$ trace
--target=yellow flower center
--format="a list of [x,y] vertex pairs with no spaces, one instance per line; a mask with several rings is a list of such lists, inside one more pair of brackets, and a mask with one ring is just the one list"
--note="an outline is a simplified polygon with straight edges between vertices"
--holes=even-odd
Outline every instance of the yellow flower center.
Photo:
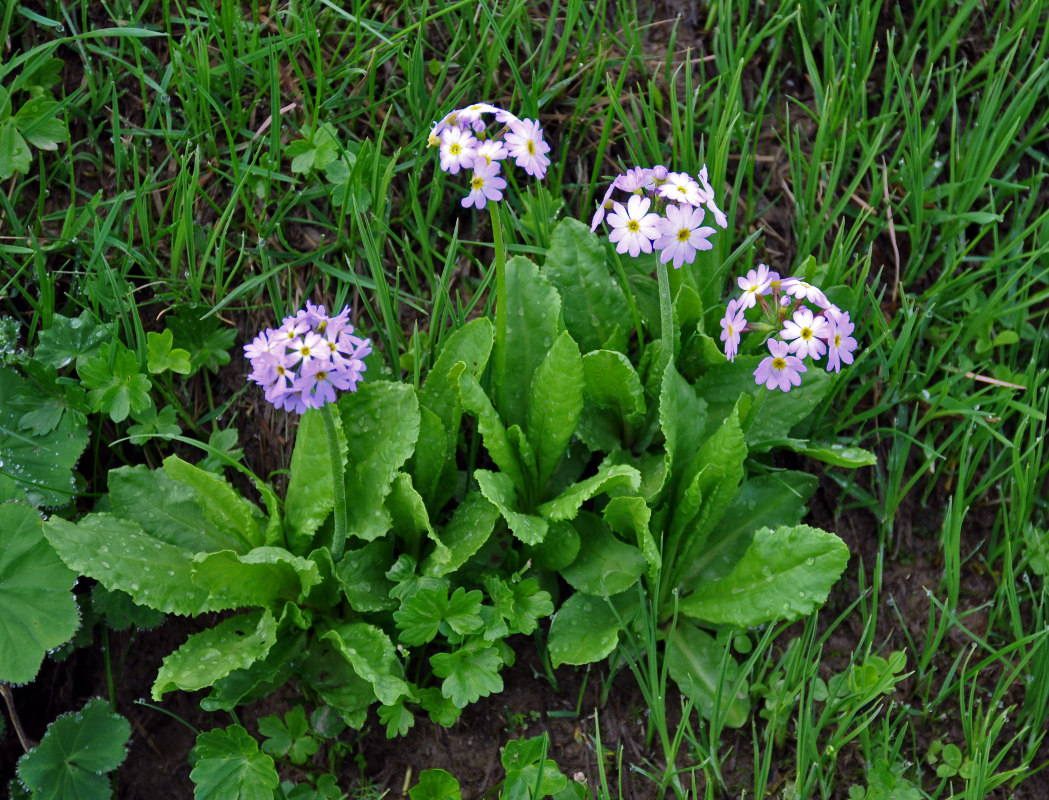
[[630,220],[627,225],[628,230],[633,233],[639,232],[640,228],[639,222],[635,220]]
[[773,360],[772,365],[773,369],[778,370],[782,370],[786,368],[786,361],[782,358],[776,356]]
[[476,175],[471,179],[471,185],[473,190],[478,190],[482,189],[485,180],[481,177]]
[[812,338],[814,334],[811,329],[806,327],[801,329],[800,335],[803,340],[808,341]]
[[303,357],[308,357],[310,354],[310,348],[304,345],[300,348],[300,352]]
[[533,142],[529,140],[526,144],[527,151],[531,155],[535,155],[535,146]]
[[450,145],[449,150],[452,155],[458,156],[462,149],[460,143],[454,143]]
[[327,375],[326,371],[320,371],[316,373],[316,377],[317,381],[323,381],[327,379]]
[[686,242],[689,240],[691,231],[688,229],[680,229],[677,235],[677,240],[681,242]]
[[836,348],[841,346],[841,338],[840,334],[835,334],[834,339],[834,345]]

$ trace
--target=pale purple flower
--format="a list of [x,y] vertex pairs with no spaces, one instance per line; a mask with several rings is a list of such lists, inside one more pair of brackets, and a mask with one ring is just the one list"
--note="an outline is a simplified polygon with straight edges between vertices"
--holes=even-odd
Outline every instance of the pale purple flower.
[[465,209],[473,205],[478,209],[483,209],[489,199],[496,202],[502,199],[502,190],[506,188],[507,182],[498,176],[499,168],[499,162],[483,163],[479,158],[475,165],[471,183],[471,190],[467,197],[461,200],[461,204]]
[[606,212],[612,209],[613,205],[611,198],[613,193],[618,187],[618,185],[623,176],[619,175],[610,184],[599,206],[597,211],[592,219],[591,232],[594,232],[604,219]]
[[753,308],[757,303],[757,297],[766,293],[771,285],[771,273],[766,265],[760,264],[756,270],[750,269],[746,276],[737,278],[737,284],[743,292],[741,303],[743,308]]
[[670,202],[683,203],[694,206],[701,205],[700,185],[687,174],[673,172],[668,174],[665,182],[659,185],[658,190],[659,194]]
[[725,353],[728,360],[732,362],[737,354],[741,336],[746,326],[745,309],[737,300],[731,299],[728,304],[725,316],[721,321],[722,332],[720,338],[725,344]]
[[826,320],[821,316],[814,316],[813,312],[807,307],[802,307],[795,312],[792,319],[785,321],[781,335],[784,340],[789,342],[789,350],[801,358],[808,356],[817,361],[826,351],[826,345],[823,340],[827,334],[827,327]]
[[647,213],[651,203],[650,199],[635,195],[630,197],[626,208],[619,202],[614,203],[614,212],[608,216],[608,223],[613,229],[609,237],[610,241],[617,244],[617,253],[628,253],[635,258],[640,252],[651,253],[652,243],[659,235],[657,223],[660,218],[656,213]]
[[825,309],[832,305],[829,301],[824,293],[817,287],[797,278],[786,278],[781,281],[780,285],[781,291],[797,299],[810,301]]
[[441,133],[440,158],[440,168],[452,174],[457,174],[461,168],[468,168],[472,166],[477,156],[478,141],[474,135],[468,131],[455,127],[449,127]]
[[652,170],[637,166],[632,168],[618,178],[618,188],[627,193],[639,193],[654,186],[652,176]]
[[500,140],[489,139],[480,143],[477,151],[479,157],[475,163],[475,169],[481,158],[489,165],[494,162],[498,162],[507,157],[508,153],[504,145]]
[[551,148],[543,139],[543,134],[538,122],[528,119],[510,121],[510,132],[505,135],[505,142],[508,148],[508,155],[515,159],[515,164],[537,179],[542,179],[551,160],[545,155]]
[[672,259],[675,268],[680,268],[685,261],[690,264],[694,261],[697,250],[708,250],[713,248],[708,238],[716,232],[715,228],[701,226],[704,216],[703,209],[683,204],[666,206],[666,218],[660,218],[656,225],[661,235],[654,243],[654,247],[661,251],[661,262],[666,263]]
[[758,385],[764,384],[768,389],[778,388],[786,393],[792,386],[799,386],[801,381],[800,373],[808,371],[800,358],[789,354],[787,343],[776,339],[769,339],[767,343],[771,355],[761,361],[754,373],[755,380]]
[[707,168],[705,164],[698,175],[700,187],[700,199],[699,203],[707,207],[714,217],[716,224],[725,230],[728,226],[728,220],[726,216],[715,203],[715,194],[713,189],[708,180]]
[[855,327],[851,320],[848,312],[827,311],[828,324],[826,334],[828,342],[828,352],[827,371],[840,372],[841,363],[849,364],[853,363],[854,357],[853,352],[856,348],[858,343],[851,335]]
[[651,186],[658,188],[661,185],[668,179],[669,171],[664,165],[657,165],[651,168],[650,173]]

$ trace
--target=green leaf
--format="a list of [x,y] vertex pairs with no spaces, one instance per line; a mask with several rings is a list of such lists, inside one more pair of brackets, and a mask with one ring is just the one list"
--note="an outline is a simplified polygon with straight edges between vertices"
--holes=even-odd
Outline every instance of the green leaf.
[[161,333],[151,331],[147,333],[147,368],[151,374],[159,374],[169,370],[186,376],[191,372],[190,355],[188,351],[180,348],[173,348],[173,333],[170,329],[166,329]]
[[409,646],[425,644],[436,637],[442,622],[447,622],[451,629],[461,635],[478,630],[483,624],[479,614],[482,598],[480,591],[467,592],[462,588],[457,588],[449,599],[447,582],[439,586],[421,588],[403,603],[401,609],[395,612],[393,616],[400,631],[399,640]]
[[0,123],[0,180],[5,180],[9,178],[16,172],[27,173],[32,163],[29,146],[18,130],[14,118],[9,118]]
[[321,579],[316,562],[292,554],[281,548],[261,546],[241,555],[228,550],[213,553],[199,553],[193,557],[193,582],[209,591],[209,603],[225,608],[259,607],[274,608],[284,601],[300,601]]
[[251,702],[273,694],[292,674],[292,663],[297,662],[306,648],[306,635],[291,619],[291,615],[287,615],[278,623],[277,640],[266,655],[247,666],[233,671],[213,683],[210,693],[199,702],[205,711],[232,710],[238,705]]
[[543,516],[552,521],[569,520],[575,518],[584,502],[615,487],[625,487],[636,492],[640,484],[640,474],[635,468],[625,465],[602,464],[597,473],[591,477],[570,485],[556,498],[541,505],[538,510]]
[[512,740],[507,743],[501,755],[501,761],[506,772],[501,797],[507,800],[540,800],[550,795],[556,795],[568,786],[568,780],[549,756],[549,735],[545,733],[526,740]]
[[650,530],[651,510],[643,498],[638,496],[620,496],[610,500],[602,512],[605,522],[611,530],[626,538],[634,538],[648,566],[649,574],[654,584],[658,582],[658,576],[662,561],[658,546]]
[[575,431],[583,408],[583,368],[579,348],[567,331],[557,337],[537,369],[531,388],[527,412],[527,435],[535,454],[538,477],[537,488],[543,488],[566,450]]
[[[293,552],[302,553],[309,549],[315,533],[334,508],[334,496],[331,451],[321,410],[309,408],[300,419],[290,466],[288,485],[284,510],[289,547]],[[342,467],[339,479],[344,475],[348,449],[340,415],[332,414]]]
[[393,543],[387,539],[380,539],[365,545],[361,548],[346,551],[343,558],[336,566],[336,576],[352,609],[361,613],[368,613],[398,608],[398,602],[389,595],[395,584],[385,576],[393,558]]
[[175,456],[170,456],[163,461],[165,472],[174,480],[191,488],[197,503],[201,508],[205,522],[221,535],[234,542],[236,552],[242,552],[261,545],[265,540],[265,517],[259,509],[240,495],[231,485],[220,476],[190,464]]
[[208,592],[193,583],[190,559],[192,552],[145,533],[136,522],[122,519],[111,514],[100,513],[88,515],[75,524],[54,516],[44,525],[44,534],[67,566],[102,583],[110,590],[120,590],[129,594],[136,603],[169,613],[193,615],[221,608],[210,602]]
[[866,466],[876,466],[878,457],[873,453],[857,446],[845,446],[838,443],[819,443],[807,442],[792,445],[792,449],[801,454],[835,466],[850,468],[856,468]]
[[64,414],[58,425],[44,435],[30,435],[20,430],[23,415],[17,410],[23,402],[37,407],[48,398],[11,370],[0,368],[0,476],[5,475],[13,479],[26,492],[30,503],[39,506],[59,506],[67,504],[75,493],[72,472],[87,444],[89,436],[87,427],[74,419],[72,414]]
[[420,418],[417,398],[412,387],[401,383],[374,382],[360,385],[356,392],[344,394],[338,404],[347,441],[353,441],[346,473],[346,497],[352,499],[347,508],[348,529],[351,534],[368,541],[376,539],[390,531],[391,520],[383,502],[391,489],[395,476],[411,455],[419,434]]
[[111,591],[100,583],[96,583],[91,592],[91,602],[92,610],[103,617],[107,627],[112,630],[123,631],[133,627],[139,629],[155,628],[164,621],[164,615],[154,609],[136,604],[127,593],[120,591]]
[[259,734],[265,738],[261,749],[270,755],[288,758],[293,764],[302,765],[319,750],[320,742],[309,734],[309,727],[303,706],[296,706],[284,714],[283,720],[276,714],[261,718],[258,722]]
[[756,532],[752,543],[736,566],[722,580],[704,584],[702,590],[685,597],[680,604],[680,613],[716,624],[725,623],[745,626],[762,624],[778,619],[793,620],[810,613],[824,603],[830,589],[844,571],[849,555],[846,545],[834,534],[804,525],[782,526],[773,531],[765,527]]
[[191,635],[179,649],[165,657],[151,690],[152,697],[156,702],[168,691],[175,689],[194,691],[211,686],[234,670],[245,668],[267,654],[275,642],[277,622],[269,611],[259,610],[225,619],[213,628]]
[[270,756],[260,752],[257,741],[240,725],[232,725],[225,729],[217,729],[199,734],[191,754],[191,759],[194,763],[190,776],[195,785],[194,800],[273,800],[274,792],[280,784],[273,760]]
[[682,692],[691,699],[704,717],[711,719],[716,711],[726,726],[736,728],[745,724],[750,710],[750,702],[744,687],[739,696],[732,696],[732,687],[740,675],[738,666],[726,649],[712,637],[685,619],[678,618],[673,634],[668,643],[666,658],[670,674]]
[[807,512],[807,502],[816,489],[818,482],[815,476],[799,471],[782,471],[747,480],[725,511],[695,559],[683,573],[682,583],[690,589],[699,581],[720,580],[732,569],[752,542],[754,533],[758,528],[798,524]]
[[632,427],[642,424],[647,410],[640,378],[629,360],[621,353],[609,350],[596,350],[583,355],[585,407],[580,422],[579,435],[591,448],[609,451],[624,445],[624,437]]
[[205,458],[198,462],[197,466],[210,472],[221,473],[228,462],[222,456],[226,457],[234,463],[243,460],[243,449],[237,447],[239,440],[239,431],[237,427],[223,428],[215,427],[209,435],[208,442],[208,453]]
[[131,412],[140,413],[149,408],[152,403],[149,393],[152,386],[149,378],[139,372],[139,363],[136,355],[118,342],[107,342],[100,345],[98,357],[80,357],[77,361],[77,372],[84,386],[89,389],[86,399],[93,411],[107,413],[113,422],[120,422],[127,418]]
[[443,679],[441,689],[442,693],[454,703],[456,707],[462,708],[484,696],[503,690],[503,681],[498,671],[504,662],[495,647],[485,647],[476,643],[464,647],[451,653],[438,653],[431,656],[430,661],[434,674]]
[[507,431],[493,405],[474,376],[464,373],[459,377],[459,389],[463,408],[477,418],[479,431],[483,438],[485,448],[493,461],[519,491],[526,492],[527,486],[517,449],[512,445]]
[[428,769],[422,771],[419,776],[419,783],[408,791],[410,800],[462,800],[460,785],[454,777],[442,769]]
[[45,94],[28,99],[14,116],[15,125],[28,143],[42,150],[57,150],[58,144],[66,139],[68,134],[66,126],[56,115],[61,108],[59,103]]
[[181,434],[181,429],[177,423],[175,409],[171,406],[166,406],[158,412],[154,405],[135,418],[139,421],[127,429],[132,444],[139,445],[154,437],[168,439],[173,438]]
[[707,417],[707,403],[696,395],[695,389],[676,371],[674,363],[670,360],[663,375],[659,411],[660,426],[666,441],[666,458],[670,473],[680,480],[684,479],[685,468],[695,457],[703,440],[703,433]]
[[33,794],[34,800],[65,800],[70,797],[82,800],[106,800],[112,796],[112,787],[105,773],[118,768],[127,756],[126,746],[131,733],[131,726],[125,718],[112,712],[108,703],[98,697],[89,701],[79,712],[62,715],[49,725],[42,741],[18,761],[18,777]]
[[50,327],[40,331],[38,344],[33,353],[34,359],[59,370],[82,356],[93,356],[98,350],[100,345],[111,338],[112,334],[108,326],[100,325],[95,317],[89,310],[85,309],[78,317],[70,318],[57,313],[53,315]]
[[[492,574],[484,578],[486,588],[493,601],[493,611],[501,619],[509,624],[501,637],[519,633],[527,635],[535,631],[538,626],[539,620],[550,615],[554,611],[550,594],[539,588],[538,582],[531,577],[522,581],[505,582]],[[486,629],[485,638],[489,640],[495,638]]]
[[451,573],[458,569],[488,541],[500,516],[500,511],[479,492],[470,492],[454,510],[450,519],[437,535],[442,545],[433,551],[421,565],[421,574],[438,577]]
[[589,352],[603,347],[611,341],[615,349],[625,349],[627,329],[631,328],[629,307],[622,289],[610,273],[604,242],[584,224],[575,219],[564,219],[555,227],[542,273],[556,285],[563,299],[563,314],[566,327],[583,350]]
[[420,543],[424,536],[441,546],[436,537],[429,518],[424,499],[416,490],[409,474],[403,472],[396,475],[389,494],[386,499],[386,509],[390,513],[392,533],[406,544],[409,550],[417,553],[420,548]]
[[77,630],[79,623],[77,607],[71,591],[77,576],[65,566],[43,536],[40,515],[35,509],[23,502],[13,501],[0,504],[0,681],[16,684],[27,683],[36,677],[45,653],[69,640]]
[[601,597],[608,597],[625,591],[636,584],[648,563],[639,549],[621,541],[614,536],[601,518],[588,512],[582,512],[574,523],[580,535],[581,543],[579,554],[571,565],[561,571],[566,581],[580,592]]
[[505,472],[495,473],[479,469],[475,471],[474,476],[482,493],[501,513],[512,533],[525,544],[535,545],[543,541],[549,528],[548,522],[543,517],[517,512],[518,502],[513,481]]
[[556,289],[540,274],[537,266],[524,256],[514,256],[505,265],[506,338],[504,351],[495,351],[496,370],[495,381],[497,405],[500,416],[507,426],[516,424],[526,429],[528,403],[536,371],[556,338],[561,307],[561,299]]
[[178,305],[175,315],[166,316],[167,328],[173,332],[175,345],[186,350],[190,355],[191,373],[195,373],[205,366],[213,370],[230,363],[229,351],[236,341],[237,331],[233,328],[225,327],[217,315],[213,314],[210,306],[187,304]]
[[622,626],[619,618],[628,626],[632,620],[639,604],[634,594],[622,594],[610,600],[576,591],[567,599],[553,616],[547,642],[552,665],[556,668],[562,664],[581,665],[596,662],[606,657],[615,649]]
[[405,705],[405,700],[402,696],[396,703],[389,705],[381,705],[377,711],[380,722],[387,727],[387,738],[391,739],[400,736],[404,736],[415,723],[415,718]]
[[375,626],[361,622],[342,624],[324,633],[321,638],[331,643],[335,649],[352,667],[355,673],[370,684],[378,700],[385,705],[393,705],[400,698],[411,695],[412,689],[403,677],[403,667],[391,640],[382,630]]

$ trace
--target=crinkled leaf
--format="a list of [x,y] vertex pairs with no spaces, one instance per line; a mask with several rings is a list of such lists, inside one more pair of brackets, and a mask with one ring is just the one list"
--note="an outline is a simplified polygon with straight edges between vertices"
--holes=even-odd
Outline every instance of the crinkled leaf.
[[873,466],[877,464],[877,456],[868,450],[854,446],[847,446],[836,443],[821,443],[804,441],[800,443],[792,444],[792,449],[801,454],[835,466],[850,468],[856,468],[866,466]]
[[527,435],[535,455],[538,476],[537,489],[544,486],[565,452],[576,429],[583,406],[583,366],[578,346],[567,331],[557,337],[537,369],[531,388],[527,413]]
[[265,517],[258,508],[248,501],[223,478],[184,461],[176,456],[170,456],[164,460],[164,470],[173,480],[191,487],[198,504],[202,510],[205,521],[221,534],[237,543],[236,552],[241,552],[260,545],[265,541]]
[[704,583],[702,589],[682,599],[680,603],[680,613],[715,624],[725,623],[745,626],[762,624],[778,619],[793,620],[810,613],[825,602],[830,589],[844,571],[849,555],[847,546],[834,534],[804,525],[781,526],[774,531],[765,527],[756,532],[752,543],[736,566],[720,581]]
[[572,484],[559,496],[541,505],[538,510],[543,516],[552,521],[575,519],[583,503],[601,493],[616,487],[625,487],[636,492],[640,484],[640,473],[633,467],[624,465],[602,464],[597,473],[589,478]]
[[125,718],[112,712],[108,703],[99,697],[89,701],[79,712],[64,714],[51,723],[39,745],[22,757],[18,764],[18,776],[38,800],[66,800],[71,797],[80,800],[106,800],[112,796],[112,788],[106,773],[119,767],[127,755],[127,743],[131,733],[131,726]]
[[154,609],[136,604],[127,593],[118,590],[112,591],[108,589],[101,583],[96,583],[91,592],[91,605],[94,612],[103,616],[106,626],[113,630],[122,631],[131,628],[145,629],[157,627],[164,621],[164,614]]
[[576,591],[565,601],[553,616],[547,642],[552,664],[555,668],[563,664],[580,665],[596,662],[606,657],[615,649],[622,626],[620,620],[628,626],[637,610],[638,600],[634,593],[621,594],[610,600]]
[[626,331],[629,327],[630,311],[622,289],[610,273],[604,242],[584,224],[575,219],[564,219],[555,227],[542,273],[556,285],[563,299],[563,314],[566,327],[584,351],[596,350],[611,342],[614,349],[626,349]]
[[579,436],[593,449],[609,451],[623,445],[625,437],[632,427],[642,424],[647,410],[641,380],[630,361],[620,352],[609,350],[594,350],[583,355],[585,403],[579,426]]
[[370,542],[388,532],[392,523],[383,502],[391,489],[396,474],[412,454],[419,432],[419,414],[418,403],[413,387],[399,383],[375,382],[361,384],[356,392],[344,394],[339,402],[346,439],[353,442],[348,458],[346,477],[347,498],[352,500],[347,507],[348,529],[351,534]]
[[572,563],[578,554],[580,547],[580,537],[572,522],[566,521],[549,522],[549,532],[543,541],[537,545],[526,549],[526,555],[539,569],[551,571],[559,571]]
[[18,410],[23,402],[39,405],[47,400],[47,396],[32,387],[30,383],[11,370],[0,368],[0,474],[13,478],[22,489],[26,491],[30,502],[38,506],[58,506],[67,504],[75,493],[72,472],[88,442],[89,435],[86,425],[81,424],[70,414],[64,414],[58,424],[44,435],[33,435],[20,428],[23,414]]
[[136,603],[169,613],[195,615],[211,610],[220,610],[221,606],[210,602],[208,592],[193,582],[191,563],[193,552],[161,540],[144,532],[138,524],[111,514],[100,513],[88,515],[75,524],[54,516],[45,524],[44,531],[49,541],[65,563],[80,574],[95,578],[111,590],[120,590],[129,594]]
[[707,718],[711,718],[717,706],[719,717],[727,727],[739,728],[746,722],[751,707],[745,685],[738,696],[732,696],[732,687],[738,676],[738,666],[727,650],[712,637],[687,620],[678,618],[667,648],[667,659],[669,671],[682,693],[692,699],[700,713]]
[[606,523],[612,531],[627,539],[635,539],[638,547],[648,565],[649,574],[654,584],[658,581],[658,576],[662,561],[658,546],[650,529],[651,509],[641,496],[620,496],[610,500],[601,513]]
[[352,728],[360,729],[367,718],[368,708],[374,704],[376,697],[374,687],[356,672],[349,662],[327,642],[322,640],[307,651],[309,655],[297,671],[308,686],[319,694],[325,703],[337,710],[344,722]]
[[499,510],[513,534],[526,544],[538,544],[545,538],[549,524],[543,517],[522,513],[517,510],[518,503],[512,479],[504,473],[495,473],[479,469],[473,474],[483,495]]
[[[289,548],[300,554],[307,551],[317,530],[334,509],[334,500],[332,456],[322,410],[310,409],[301,416],[291,460],[284,512]],[[340,464],[339,479],[344,475],[349,450],[339,414],[332,414]]]
[[438,653],[431,656],[430,661],[435,676],[443,679],[441,689],[444,696],[448,698],[459,708],[464,708],[469,704],[477,701],[481,697],[503,690],[503,681],[499,673],[503,661],[496,648],[472,644],[450,653]]
[[173,333],[170,329],[166,329],[159,333],[153,331],[147,332],[147,368],[151,374],[159,374],[169,370],[187,376],[191,371],[190,354],[185,349],[173,347]]
[[194,800],[273,800],[274,792],[280,784],[272,757],[260,752],[257,741],[240,725],[232,725],[225,729],[215,729],[198,735],[190,758],[195,762],[190,776],[195,785]]
[[423,563],[421,569],[423,574],[437,577],[451,573],[458,569],[488,541],[500,516],[499,510],[479,492],[470,492],[454,510],[450,519],[437,534],[442,546],[435,549]]
[[268,610],[258,610],[225,619],[211,629],[191,635],[179,649],[165,657],[151,691],[154,700],[160,700],[165,692],[175,689],[194,691],[210,686],[233,671],[244,668],[266,655],[276,640],[276,621]]
[[624,592],[636,583],[646,567],[646,560],[639,549],[616,538],[601,518],[588,512],[582,512],[573,524],[580,535],[581,544],[579,553],[573,563],[561,571],[566,581],[576,589],[587,594],[606,597]]
[[193,557],[193,580],[209,592],[210,602],[223,608],[260,607],[273,608],[283,601],[298,601],[321,579],[317,563],[312,560],[294,555],[282,548],[261,546],[243,555],[226,550],[214,553],[200,553]]
[[111,332],[108,326],[100,325],[90,310],[85,309],[78,317],[70,318],[57,313],[53,315],[51,326],[40,331],[38,344],[33,353],[34,358],[55,369],[61,369],[81,356],[90,356],[95,354],[101,344],[111,338]]
[[326,632],[321,638],[329,642],[352,666],[354,671],[371,685],[377,698],[382,704],[391,705],[400,698],[411,694],[411,688],[403,677],[403,667],[392,642],[385,632],[373,625],[361,622],[340,625]]
[[443,546],[436,538],[423,497],[416,491],[410,475],[402,472],[395,476],[390,493],[386,499],[386,507],[391,519],[391,531],[413,551],[418,551],[421,540],[425,537],[435,542],[439,546]]
[[797,471],[783,471],[748,479],[742,486],[711,533],[704,546],[684,574],[683,583],[690,588],[698,583],[724,577],[740,559],[752,541],[754,531],[762,527],[798,524],[807,511],[807,502],[817,487],[816,476]]
[[537,266],[524,256],[514,256],[505,265],[506,336],[502,351],[497,341],[494,355],[496,372],[494,382],[499,413],[507,426],[515,424],[526,427],[528,403],[535,373],[557,336],[561,305],[561,298],[554,286],[541,276]]
[[84,386],[89,390],[86,399],[93,411],[107,413],[113,422],[121,422],[133,412],[140,413],[146,410],[152,403],[149,393],[152,385],[148,377],[140,373],[140,365],[136,355],[119,342],[106,342],[100,346],[98,356],[92,357],[81,356],[77,361],[77,372]]
[[213,683],[209,694],[199,702],[205,711],[231,710],[238,706],[269,695],[286,682],[292,673],[292,663],[298,660],[306,647],[306,633],[285,619],[278,623],[277,640],[265,656],[240,669],[236,669]]
[[707,403],[696,396],[695,390],[678,372],[672,360],[664,372],[660,397],[659,420],[666,442],[666,457],[671,474],[681,479],[687,465],[695,456],[703,440],[703,432],[707,417]]
[[354,611],[367,613],[393,609],[398,607],[398,602],[389,595],[395,584],[385,576],[390,567],[393,556],[392,542],[387,539],[379,539],[355,550],[347,550],[336,567],[336,575],[349,604]]
[[37,675],[45,653],[69,640],[77,630],[79,623],[78,611],[71,590],[77,576],[67,568],[43,536],[40,515],[35,509],[23,502],[0,503],[0,681],[17,684],[30,682]]
[[422,645],[436,637],[442,622],[447,622],[450,628],[461,635],[478,630],[483,624],[479,614],[482,598],[480,591],[467,592],[460,586],[449,598],[447,581],[439,586],[421,588],[403,603],[401,609],[393,614],[400,632],[399,640],[406,645]]

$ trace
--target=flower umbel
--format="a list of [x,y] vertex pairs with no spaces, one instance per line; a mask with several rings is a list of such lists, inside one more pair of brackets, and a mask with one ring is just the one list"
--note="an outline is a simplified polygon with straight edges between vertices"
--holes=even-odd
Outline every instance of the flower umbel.
[[284,319],[280,328],[263,330],[244,350],[253,368],[248,379],[264,387],[266,399],[278,408],[302,414],[309,408],[317,408],[336,400],[336,390],[354,391],[366,367],[363,360],[372,350],[369,340],[355,335],[353,326],[348,323],[349,307],[333,317],[328,316],[323,306],[315,306],[307,300],[306,309]]

